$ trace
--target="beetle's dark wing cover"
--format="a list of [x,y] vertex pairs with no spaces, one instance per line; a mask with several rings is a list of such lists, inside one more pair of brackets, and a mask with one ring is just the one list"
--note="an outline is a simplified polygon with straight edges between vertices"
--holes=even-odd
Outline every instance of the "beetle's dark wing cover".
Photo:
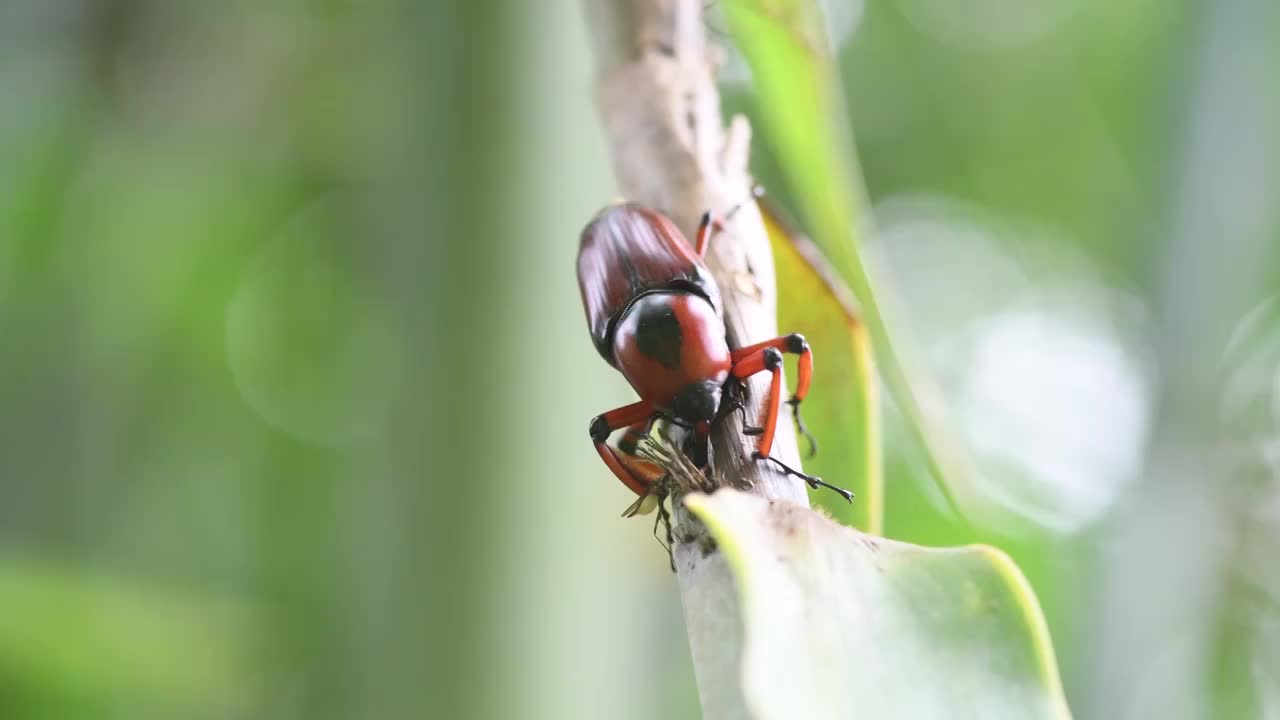
[[717,288],[709,272],[692,247],[669,219],[655,210],[633,203],[606,206],[583,230],[578,259],[578,278],[592,340],[600,354],[613,365],[610,334],[616,317],[636,296],[649,291],[668,289],[688,290],[705,296],[718,309],[720,300]]

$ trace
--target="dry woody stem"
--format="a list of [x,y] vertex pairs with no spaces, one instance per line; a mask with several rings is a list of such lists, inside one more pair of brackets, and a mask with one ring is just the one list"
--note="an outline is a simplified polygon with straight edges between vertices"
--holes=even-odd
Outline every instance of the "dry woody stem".
[[[717,51],[707,43],[703,0],[585,0],[597,57],[597,104],[610,145],[615,174],[622,196],[665,212],[690,238],[704,211],[724,212],[742,205],[709,248],[707,262],[723,294],[723,314],[732,347],[776,337],[776,292],[772,257],[765,227],[754,203],[748,161],[751,129],[745,118],[735,117],[725,126],[714,81]],[[674,556],[705,717],[747,717],[740,690],[742,627],[733,581],[723,557],[677,499]],[[800,481],[752,459],[754,438],[743,434],[743,414],[733,412],[716,429],[712,439],[716,481],[772,498],[808,506],[807,495]],[[780,423],[772,453],[791,467],[800,467],[795,434],[787,423]],[[767,394],[768,380],[763,375],[749,380],[746,423],[759,424],[760,404]],[[728,697],[737,698],[733,706],[707,706]]]

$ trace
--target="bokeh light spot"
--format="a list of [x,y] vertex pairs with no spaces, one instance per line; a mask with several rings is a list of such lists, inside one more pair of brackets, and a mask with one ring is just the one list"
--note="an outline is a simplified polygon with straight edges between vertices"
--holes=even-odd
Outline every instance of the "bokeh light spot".
[[346,446],[368,441],[378,434],[397,354],[387,311],[366,289],[349,263],[351,237],[342,231],[349,224],[332,203],[322,202],[304,209],[261,249],[247,268],[227,312],[227,358],[242,396],[258,415],[277,428],[306,441],[328,446]]
[[1150,416],[1152,373],[1144,357],[1144,313],[1138,299],[1102,283],[1088,260],[1031,223],[1010,221],[957,201],[934,196],[912,195],[887,199],[876,212],[883,225],[869,248],[872,262],[888,270],[900,295],[906,300],[909,319],[924,347],[931,373],[937,379],[958,434],[973,458],[980,514],[997,513],[1010,527],[1031,525],[1068,533],[1099,517],[1140,473]]

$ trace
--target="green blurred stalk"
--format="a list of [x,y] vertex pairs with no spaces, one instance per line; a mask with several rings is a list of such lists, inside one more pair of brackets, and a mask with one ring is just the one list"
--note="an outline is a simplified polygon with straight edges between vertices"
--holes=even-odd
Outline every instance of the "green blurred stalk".
[[[966,465],[958,447],[932,418],[943,412],[920,372],[909,376],[881,304],[882,292],[872,281],[858,248],[870,223],[862,181],[839,90],[837,69],[829,49],[819,10],[811,0],[725,0],[724,10],[737,44],[751,66],[759,114],[798,204],[803,219],[860,303],[881,374],[921,448],[935,484],[948,505],[962,517],[955,495],[970,495]],[[920,398],[929,400],[927,413]]]

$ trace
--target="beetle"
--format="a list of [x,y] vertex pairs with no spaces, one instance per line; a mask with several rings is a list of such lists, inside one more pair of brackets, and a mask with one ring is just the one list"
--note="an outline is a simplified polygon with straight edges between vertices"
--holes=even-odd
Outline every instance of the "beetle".
[[[814,355],[804,337],[796,332],[731,350],[720,311],[720,290],[703,260],[710,240],[734,211],[720,221],[710,211],[703,215],[692,246],[669,218],[652,208],[635,203],[618,203],[603,208],[582,230],[577,261],[578,280],[591,338],[598,353],[625,377],[641,399],[594,417],[588,431],[598,454],[615,476],[642,499],[652,494],[663,471],[635,455],[639,441],[647,435],[657,418],[692,430],[693,448],[706,448],[712,425],[736,406],[724,399],[749,377],[765,371],[772,374],[763,427],[746,430],[760,437],[753,459],[770,461],[814,487],[829,487],[851,502],[853,494],[786,466],[771,455],[780,406],[783,352],[798,355],[798,380],[790,403],[799,422],[799,406],[809,391]],[[627,429],[616,449],[607,443],[614,432]]]

